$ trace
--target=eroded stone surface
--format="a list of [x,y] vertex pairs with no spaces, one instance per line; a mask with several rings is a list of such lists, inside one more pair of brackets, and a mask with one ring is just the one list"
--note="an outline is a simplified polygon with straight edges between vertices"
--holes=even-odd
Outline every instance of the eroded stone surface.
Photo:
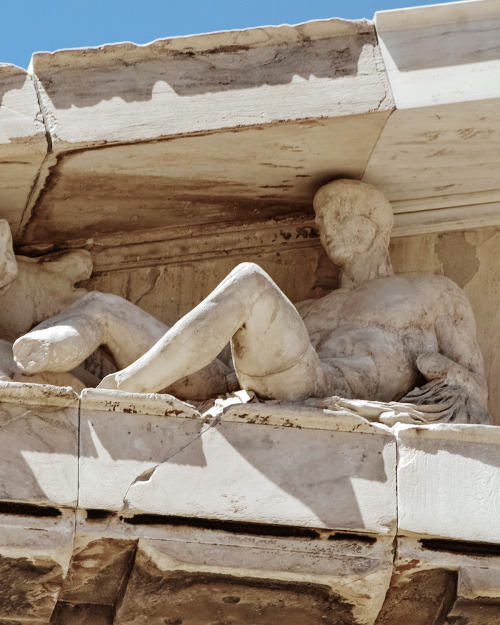
[[69,565],[72,549],[74,526],[74,514],[68,511],[52,517],[42,509],[42,515],[36,517],[32,514],[0,514],[0,595],[0,615],[8,621],[48,623],[57,600],[58,595]]
[[172,571],[166,573],[144,554],[140,553],[136,559],[134,569],[123,602],[117,612],[115,625],[165,624],[165,619],[172,624],[189,623],[193,625],[227,622],[246,624],[250,622],[264,625],[270,623],[283,624],[292,623],[312,625],[323,623],[334,625],[355,625],[356,621],[353,616],[353,608],[324,584],[302,583],[205,573],[201,572]]
[[70,567],[59,596],[59,601],[72,604],[84,604],[113,607],[121,597],[122,590],[127,583],[136,549],[136,542],[117,538],[106,538],[96,539],[83,536],[77,538],[75,542]]
[[455,597],[457,572],[443,569],[416,572],[402,584],[393,586],[389,589],[382,609],[376,620],[374,625],[398,625],[405,622],[411,623],[411,625],[439,625],[443,622],[443,618],[447,615]]
[[[78,461],[78,397],[68,389],[60,389],[41,386],[37,389],[29,386],[23,388],[22,384],[9,386],[4,382],[3,397],[0,389],[0,502],[18,502],[50,506],[76,506],[78,487],[77,481]],[[40,399],[29,397],[31,391],[39,391]],[[20,396],[13,394],[17,390]]]
[[60,567],[49,558],[27,556],[23,558],[11,558],[0,555],[0,577],[2,581],[0,593],[1,615],[12,620],[30,618],[46,619],[50,618],[63,577],[63,572]]
[[0,63],[0,215],[11,223],[15,234],[20,223],[30,192],[47,151],[47,142],[45,136],[45,129],[32,77],[24,70],[13,65]]
[[500,601],[496,600],[476,601],[461,600],[456,602],[445,621],[445,625],[495,625],[499,622],[500,606]]
[[70,603],[58,602],[50,621],[50,625],[113,625],[113,609],[109,606],[101,606],[93,604],[78,604],[74,605]]
[[[216,417],[207,422],[200,419],[175,417],[161,396],[157,396],[157,407],[169,416],[143,415],[140,395],[136,395],[134,412],[128,412],[127,403],[107,406],[104,394],[99,409],[95,402],[87,409],[84,395],[81,412],[80,506],[85,507],[190,517],[222,519],[262,523],[334,528],[386,533],[394,532],[395,510],[394,490],[395,450],[392,437],[386,429],[369,424],[361,418],[352,416],[343,421],[329,417],[319,409],[289,408],[282,416],[282,427],[259,425],[247,408],[246,415],[221,421]],[[319,420],[310,430],[309,420],[316,415]],[[316,479],[318,465],[322,466],[322,481]],[[358,429],[374,434],[370,437],[357,433]],[[291,418],[297,421],[295,427],[289,427]]]
[[500,463],[498,458],[499,432],[495,426],[414,426],[398,425],[397,429],[398,447],[398,522],[400,534],[410,533],[467,541],[475,541],[494,544],[499,542],[500,494]]
[[[382,604],[392,570],[392,537],[302,528],[222,521],[140,515],[122,519],[114,515],[107,516],[96,511],[89,511],[87,518],[80,512],[77,533],[91,544],[98,545],[114,540],[128,543],[132,549],[139,542],[139,553],[126,589],[123,605],[139,606],[143,592],[146,604],[154,602],[149,590],[149,582],[143,586],[136,581],[144,578],[141,571],[145,560],[154,564],[156,571],[153,582],[160,588],[168,585],[172,574],[208,580],[227,578],[235,578],[243,590],[247,583],[252,591],[253,580],[257,580],[257,585],[263,588],[265,579],[272,585],[278,580],[280,588],[285,589],[287,582],[292,582],[290,588],[314,586],[328,587],[332,595],[353,606],[354,623],[372,623]],[[89,567],[97,571],[92,554],[81,551],[80,565],[84,566],[85,558],[89,558]],[[189,596],[173,598],[173,603],[180,611],[185,601],[189,610]],[[168,607],[168,594],[158,593],[158,602]]]

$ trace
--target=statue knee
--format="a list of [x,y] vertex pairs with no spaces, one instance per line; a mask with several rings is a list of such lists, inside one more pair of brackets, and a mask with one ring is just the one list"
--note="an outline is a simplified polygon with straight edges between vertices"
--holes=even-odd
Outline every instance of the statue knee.
[[243,279],[252,289],[259,290],[271,284],[274,284],[272,280],[266,272],[258,265],[252,262],[245,262],[238,265],[233,271],[234,276],[241,280]]

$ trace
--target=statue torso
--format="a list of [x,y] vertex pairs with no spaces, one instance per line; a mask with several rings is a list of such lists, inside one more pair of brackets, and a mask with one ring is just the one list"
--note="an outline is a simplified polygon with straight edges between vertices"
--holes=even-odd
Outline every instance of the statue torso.
[[325,368],[331,371],[332,381],[341,370],[353,390],[353,396],[387,401],[400,398],[415,386],[418,378],[416,359],[420,354],[439,351],[434,325],[442,302],[436,301],[433,284],[445,279],[435,276],[424,276],[413,280],[395,277],[384,277],[373,280],[354,288],[341,288],[318,300],[299,303],[297,307],[306,325],[312,342]]

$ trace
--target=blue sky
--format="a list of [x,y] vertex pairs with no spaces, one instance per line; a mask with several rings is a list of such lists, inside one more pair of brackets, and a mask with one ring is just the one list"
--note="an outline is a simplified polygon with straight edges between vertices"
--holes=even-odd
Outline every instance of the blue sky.
[[32,53],[36,51],[52,51],[61,48],[91,46],[122,41],[130,41],[142,44],[158,38],[264,25],[292,24],[314,19],[337,17],[350,19],[365,18],[372,19],[375,11],[433,3],[424,1],[377,0],[142,0],[8,0],[2,3],[0,27],[0,62],[12,63],[24,67],[28,66]]

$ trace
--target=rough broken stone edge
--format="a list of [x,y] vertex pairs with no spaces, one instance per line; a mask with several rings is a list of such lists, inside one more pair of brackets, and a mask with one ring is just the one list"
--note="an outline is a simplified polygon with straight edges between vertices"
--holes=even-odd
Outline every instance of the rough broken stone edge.
[[99,55],[107,63],[114,61],[118,64],[122,63],[124,52],[129,55],[128,61],[135,62],[156,59],[159,52],[164,54],[169,52],[190,54],[194,53],[234,51],[234,48],[261,47],[271,45],[293,43],[303,43],[331,37],[352,36],[375,33],[374,23],[369,19],[347,20],[340,18],[330,18],[319,20],[313,20],[292,25],[287,24],[218,31],[214,32],[156,39],[145,44],[137,44],[130,42],[122,42],[90,47],[72,48],[57,50],[53,52],[37,52],[33,54],[28,72],[36,74],[40,72],[66,68],[70,58],[74,67],[84,67],[88,65],[89,59]]

